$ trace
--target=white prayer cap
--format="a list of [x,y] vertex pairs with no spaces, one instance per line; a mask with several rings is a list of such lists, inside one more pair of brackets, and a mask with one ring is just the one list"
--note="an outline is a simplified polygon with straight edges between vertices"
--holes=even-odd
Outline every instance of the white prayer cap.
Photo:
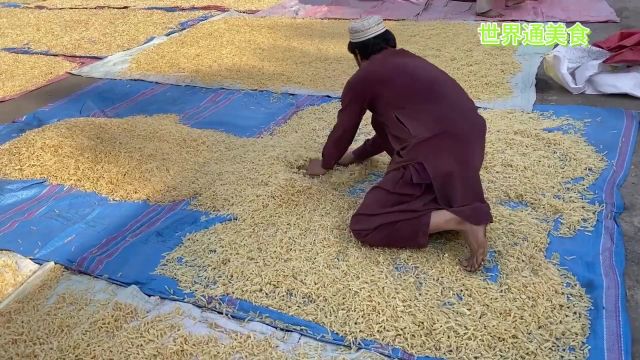
[[356,20],[351,23],[349,27],[350,41],[353,42],[360,42],[374,37],[382,33],[386,30],[383,20],[380,16],[369,16]]

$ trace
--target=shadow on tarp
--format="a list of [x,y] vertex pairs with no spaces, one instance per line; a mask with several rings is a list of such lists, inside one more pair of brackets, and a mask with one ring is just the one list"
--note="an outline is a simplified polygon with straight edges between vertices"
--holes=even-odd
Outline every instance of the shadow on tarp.
[[[173,280],[153,278],[153,273],[163,254],[175,248],[187,234],[232,219],[228,216],[213,216],[188,209],[188,200],[164,205],[111,202],[97,195],[36,181],[3,181],[1,185],[0,247],[45,261],[52,259],[72,267],[123,285],[137,284],[146,294],[187,301],[194,301],[218,310],[222,304],[228,315],[242,319],[253,319],[304,334],[323,341],[339,344],[345,343],[345,338],[315,323],[229,296],[200,300],[180,291]],[[621,232],[616,220],[623,208],[619,191],[629,167],[638,125],[638,114],[617,109],[602,109],[578,106],[537,106],[536,110],[551,112],[578,120],[592,119],[586,126],[585,135],[589,142],[611,162],[592,188],[598,198],[594,201],[606,204],[592,232],[581,232],[572,238],[551,237],[548,255],[560,254],[560,264],[575,275],[594,303],[590,313],[591,327],[588,342],[592,359],[610,358],[630,359],[630,329],[625,304],[624,273],[624,252]],[[86,100],[88,95],[95,96],[110,85],[108,80],[63,101],[29,115],[20,122],[0,127],[0,142],[4,142],[30,129],[81,114],[126,114],[139,106],[145,99],[168,91],[156,84],[136,89],[127,99],[112,100],[111,109]],[[360,347],[399,359],[431,359],[427,357],[417,357],[390,345],[383,345],[371,340],[364,340],[357,343]],[[244,134],[258,134],[269,126],[265,120],[257,128],[244,126],[244,118],[236,113],[234,119],[242,131],[227,123],[226,131]],[[86,234],[94,234],[98,240],[84,245],[78,239]],[[157,98],[146,111],[157,113],[153,106],[168,106]],[[174,100],[173,104],[184,119],[186,109]],[[276,117],[270,117],[271,125],[278,121]]]

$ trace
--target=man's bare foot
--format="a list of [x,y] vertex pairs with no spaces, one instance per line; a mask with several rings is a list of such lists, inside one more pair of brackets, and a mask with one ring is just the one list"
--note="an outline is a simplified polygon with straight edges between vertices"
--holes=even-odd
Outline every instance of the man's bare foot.
[[505,2],[505,6],[507,7],[511,7],[519,5],[525,2],[527,0],[508,0]]
[[461,265],[466,271],[475,272],[481,269],[485,260],[486,260],[488,248],[488,243],[486,237],[486,225],[479,225],[466,224],[462,232],[467,243],[470,253],[469,257],[467,259],[461,260]]
[[480,13],[476,15],[480,17],[491,18],[499,18],[503,16],[503,14],[496,10],[492,10],[494,9],[481,13]]
[[[500,18],[504,16],[502,13],[494,9],[492,9],[485,12],[476,14],[477,16],[487,18]],[[505,7],[511,7],[519,5],[523,3],[528,0],[506,0],[505,5]]]

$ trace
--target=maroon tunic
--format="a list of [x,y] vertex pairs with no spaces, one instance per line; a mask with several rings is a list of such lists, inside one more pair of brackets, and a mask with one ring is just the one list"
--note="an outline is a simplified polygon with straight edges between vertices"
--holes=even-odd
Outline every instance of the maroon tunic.
[[470,223],[477,225],[487,224],[492,221],[491,209],[485,200],[479,172],[484,158],[486,129],[485,120],[478,112],[474,103],[460,85],[446,73],[422,58],[402,49],[388,49],[366,61],[346,84],[342,96],[342,105],[337,122],[329,136],[322,154],[322,167],[332,169],[346,152],[354,139],[362,119],[368,109],[372,114],[372,125],[376,133],[353,152],[358,161],[386,152],[391,158],[391,162],[383,179],[369,191],[351,220],[350,228],[355,237],[367,245],[393,247],[423,247],[427,245],[431,211],[446,209]]

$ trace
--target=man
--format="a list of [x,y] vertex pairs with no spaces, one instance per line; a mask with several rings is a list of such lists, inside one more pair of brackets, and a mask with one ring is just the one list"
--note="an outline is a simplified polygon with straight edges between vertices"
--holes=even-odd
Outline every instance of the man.
[[[504,15],[493,7],[495,0],[476,0],[476,15],[481,17],[490,18],[498,18]],[[512,7],[523,3],[527,0],[505,0],[505,7]]]
[[[350,229],[356,238],[367,245],[400,248],[421,248],[427,246],[429,234],[445,231],[458,231],[463,234],[471,255],[460,263],[467,271],[476,271],[481,268],[487,253],[486,227],[492,220],[490,208],[485,200],[481,183],[480,172],[484,156],[486,122],[478,113],[474,103],[458,83],[444,72],[425,60],[403,49],[396,49],[395,37],[385,26],[380,17],[367,17],[351,23],[348,50],[354,56],[359,68],[347,83],[342,94],[342,105],[337,122],[329,136],[322,153],[322,160],[310,160],[306,173],[311,176],[321,176],[338,164],[347,166],[385,152],[392,158],[384,178],[368,192],[350,222]],[[373,112],[372,123],[376,135],[351,152],[347,152],[355,136],[361,121],[367,110]]]

